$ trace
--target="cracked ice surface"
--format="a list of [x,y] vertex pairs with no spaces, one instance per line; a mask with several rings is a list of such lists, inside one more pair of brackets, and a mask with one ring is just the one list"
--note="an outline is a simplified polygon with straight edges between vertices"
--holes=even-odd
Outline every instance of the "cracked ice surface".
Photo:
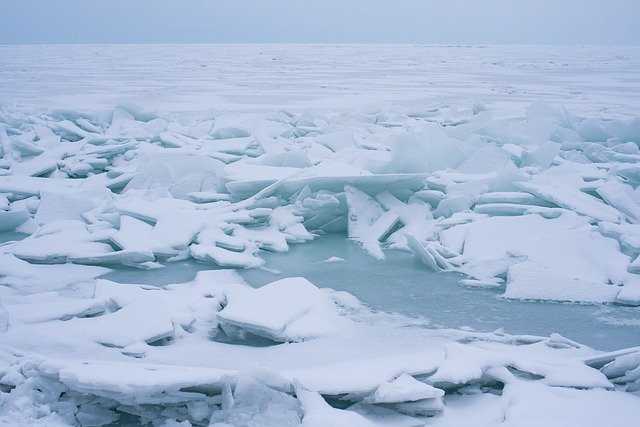
[[[465,286],[497,288],[503,298],[640,306],[640,120],[637,109],[637,80],[620,78],[623,70],[639,70],[634,50],[621,48],[614,68],[605,60],[611,52],[580,47],[572,56],[559,47],[550,54],[572,58],[562,73],[552,64],[541,68],[551,103],[540,101],[531,83],[509,88],[485,80],[474,93],[459,88],[461,82],[510,66],[478,57],[510,58],[510,48],[406,47],[377,51],[399,92],[388,94],[389,80],[368,86],[377,68],[359,56],[353,80],[345,78],[344,61],[371,51],[372,47],[240,47],[197,47],[185,54],[179,47],[153,47],[132,56],[140,47],[3,47],[1,96],[13,102],[0,112],[0,230],[17,238],[0,244],[0,416],[11,425],[104,425],[129,419],[161,425],[458,425],[473,416],[478,425],[629,425],[640,408],[640,348],[603,353],[555,334],[545,337],[438,328],[421,319],[373,311],[348,293],[319,287],[301,277],[283,278],[254,290],[236,270],[263,267],[265,252],[282,253],[323,233],[342,233],[385,267],[385,249],[405,250],[431,270],[466,274]],[[211,267],[189,281],[162,286],[119,283],[99,278],[115,268],[169,271],[173,262],[195,259]],[[613,78],[624,90],[584,87],[584,98],[559,88],[550,76],[576,77],[583,61],[594,62],[600,79]],[[51,70],[82,71],[73,89],[94,94],[78,98],[64,82],[39,91],[26,91],[33,76],[56,80],[39,63],[47,58]],[[127,77],[140,59],[111,70],[97,66],[105,58],[143,58],[150,72],[144,85]],[[429,71],[445,100],[416,94],[416,78]],[[186,64],[173,88],[167,88],[168,63],[182,53]],[[439,74],[432,55],[447,59],[461,50],[471,55]],[[327,86],[314,93],[311,82],[334,59]],[[81,56],[69,66],[55,54],[63,49]],[[291,52],[316,53],[298,68]],[[606,99],[608,111],[595,111],[596,99]],[[515,67],[527,67],[531,60],[516,55]],[[208,65],[221,72],[207,81]],[[242,58],[254,58],[255,67],[242,66]],[[470,101],[482,94],[489,106]]]

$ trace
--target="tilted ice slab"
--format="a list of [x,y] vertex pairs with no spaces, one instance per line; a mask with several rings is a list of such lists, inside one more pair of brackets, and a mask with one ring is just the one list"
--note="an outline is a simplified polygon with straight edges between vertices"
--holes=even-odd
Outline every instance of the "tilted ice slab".
[[281,191],[286,195],[292,195],[307,186],[314,191],[326,190],[336,192],[340,192],[345,184],[356,186],[365,190],[374,191],[384,189],[401,194],[421,189],[426,174],[401,173],[393,174],[376,174],[364,173],[355,170],[355,174],[345,174],[324,176],[321,171],[317,174],[313,171],[309,171],[308,176],[303,176],[299,170],[291,174],[286,173],[278,178],[266,179],[257,181],[251,180],[244,180],[232,181],[226,184],[226,188],[232,196],[241,199],[252,196],[270,185],[282,180]]
[[348,234],[349,238],[361,244],[364,250],[376,258],[383,259],[384,255],[380,247],[379,242],[390,230],[395,225],[399,218],[396,214],[384,210],[381,205],[365,193],[351,186],[345,186],[346,201],[348,206]]
[[[58,265],[35,265],[19,259],[9,254],[0,254],[0,281],[2,285],[1,292],[5,294],[12,294],[21,295],[62,289],[77,283],[88,283],[92,284],[94,279],[111,271],[103,267],[68,264]],[[93,284],[90,291],[93,292]]]
[[[527,260],[522,264],[510,266],[507,273],[507,284],[506,297],[537,298],[556,300],[609,301],[615,301],[621,286],[635,276],[627,273],[629,259],[619,252],[619,246],[617,242],[591,230],[583,229],[575,229],[537,240],[510,252],[515,256],[525,256]],[[539,284],[531,285],[531,277],[535,277]],[[536,277],[535,270],[539,272],[540,277]]]
[[621,253],[615,240],[604,237],[586,222],[584,218],[567,212],[550,220],[537,215],[485,218],[442,231],[440,235],[443,242],[451,251],[462,252],[459,256],[449,259],[450,263],[469,275],[481,280],[486,280],[498,276],[506,276],[507,282],[505,296],[511,298],[563,300],[568,301],[615,301],[625,281],[631,281],[634,275],[627,272],[629,265],[629,258]]
[[4,310],[6,310],[7,320],[10,323],[16,322],[29,323],[41,322],[53,320],[68,320],[74,317],[82,317],[91,316],[103,313],[106,309],[106,305],[103,301],[97,300],[61,300],[63,301],[37,303],[4,305]]
[[14,230],[30,218],[29,212],[25,210],[21,211],[0,211],[0,232],[5,231],[10,231]]
[[596,168],[589,168],[584,172],[568,165],[562,165],[551,169],[537,176],[529,182],[515,184],[520,188],[548,201],[555,203],[560,206],[601,221],[620,222],[621,213],[616,209],[581,191],[588,186],[584,181],[585,176],[594,179],[605,176]]
[[343,326],[337,313],[334,304],[329,297],[304,278],[289,278],[273,282],[258,289],[243,286],[239,286],[227,289],[224,293],[225,301],[223,309],[217,313],[217,319],[222,329],[229,335],[238,335],[237,329],[279,341],[293,341],[323,336],[334,333]]

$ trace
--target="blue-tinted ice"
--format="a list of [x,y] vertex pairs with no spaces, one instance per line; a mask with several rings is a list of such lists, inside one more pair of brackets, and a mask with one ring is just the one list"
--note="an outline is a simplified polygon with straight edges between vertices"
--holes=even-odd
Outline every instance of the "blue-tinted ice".
[[[563,303],[540,301],[520,301],[501,298],[502,290],[495,290],[464,287],[457,282],[464,277],[458,274],[429,271],[407,252],[386,250],[386,260],[380,261],[369,256],[360,248],[342,235],[333,234],[317,238],[314,242],[293,246],[288,254],[264,253],[266,269],[249,269],[240,271],[244,278],[253,286],[261,286],[283,277],[303,276],[319,287],[325,287],[350,292],[373,309],[429,319],[432,325],[455,328],[466,326],[482,332],[490,332],[502,328],[506,333],[548,336],[554,332],[576,341],[604,351],[640,345],[640,308],[617,305]],[[103,277],[120,282],[162,285],[189,281],[197,271],[216,268],[210,264],[191,261],[168,263],[166,268],[156,270],[120,269]],[[331,257],[343,258],[341,262],[324,262]],[[281,272],[277,274],[267,268]]]

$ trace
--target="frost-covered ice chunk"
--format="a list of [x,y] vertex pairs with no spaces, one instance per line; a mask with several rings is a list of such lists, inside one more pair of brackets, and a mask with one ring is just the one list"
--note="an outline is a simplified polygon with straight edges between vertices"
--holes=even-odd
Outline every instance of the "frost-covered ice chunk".
[[224,167],[224,173],[225,187],[233,196],[243,199],[253,195],[270,185],[280,180],[291,179],[299,176],[304,169],[291,167],[280,167],[264,165],[250,164],[242,162],[236,162]]
[[314,235],[308,232],[304,225],[302,224],[304,219],[301,214],[291,205],[287,207],[277,207],[270,213],[269,222],[271,225],[276,227],[285,234],[288,235],[287,241],[297,242],[301,242],[313,240]]
[[599,142],[606,142],[609,138],[616,137],[620,137],[627,141],[639,142],[637,140],[640,135],[640,121],[636,118],[629,121],[621,120],[615,120],[607,121],[597,118],[587,118],[578,124],[577,129],[579,136],[588,141]]
[[621,215],[619,211],[596,198],[582,191],[587,186],[584,177],[599,176],[598,172],[589,169],[585,174],[569,165],[562,165],[550,169],[536,176],[529,182],[520,182],[515,185],[520,188],[533,194],[538,197],[554,203],[562,207],[591,217],[599,221],[619,222]]
[[445,218],[451,217],[454,213],[463,212],[469,209],[473,205],[474,201],[471,197],[465,196],[453,196],[445,199],[441,201],[436,209],[433,213],[434,218],[446,217]]
[[300,403],[293,397],[281,391],[275,390],[251,378],[244,376],[239,376],[233,394],[222,406],[221,410],[214,411],[211,416],[211,426],[258,426],[273,427],[296,426],[300,425],[301,419]]
[[[462,385],[480,384],[486,381],[499,381],[505,383],[515,382],[517,378],[528,378],[537,377],[543,383],[553,387],[591,388],[595,387],[611,389],[613,385],[601,372],[584,364],[581,358],[569,358],[554,362],[558,348],[570,348],[577,345],[561,337],[552,337],[547,340],[527,345],[506,348],[503,344],[496,343],[484,345],[477,343],[468,344],[450,343],[445,344],[445,358],[435,373],[426,379],[429,383],[445,390],[456,389]],[[515,373],[510,372],[505,368],[512,368]]]
[[230,196],[228,194],[208,191],[197,191],[195,192],[187,193],[187,197],[197,203],[207,203],[219,201],[226,201],[230,200]]
[[77,189],[83,181],[77,180],[72,180],[57,178],[28,177],[18,176],[0,176],[0,192],[5,193],[10,193],[21,196],[37,196],[43,191],[58,191],[62,188],[68,188]]
[[0,210],[0,232],[6,231],[10,231],[14,230],[30,218],[29,212],[25,210],[15,211],[10,211]]
[[503,149],[495,145],[487,145],[478,149],[461,164],[456,169],[457,172],[468,174],[482,174],[502,170],[506,164],[510,159],[510,154]]
[[[420,189],[423,185],[425,174],[421,173],[402,173],[374,174],[370,172],[343,162],[338,162],[327,159],[316,165],[304,169],[282,168],[275,168],[265,171],[260,170],[261,166],[256,169],[248,169],[244,176],[228,175],[225,179],[243,178],[229,182],[224,185],[234,198],[243,199],[254,195],[272,185],[277,184],[278,193],[282,195],[292,195],[307,187],[313,192],[326,191],[337,193],[342,192],[345,185],[350,185],[371,193],[387,190],[408,197],[412,192]],[[259,179],[264,173],[264,179]]]
[[423,130],[413,133],[408,132],[401,135],[394,141],[392,147],[392,157],[387,167],[389,172],[398,173],[432,172],[445,169],[458,167],[467,157],[461,148],[463,143],[447,136],[437,125],[426,125]]
[[633,189],[631,186],[619,183],[610,180],[607,184],[598,187],[596,191],[608,204],[614,207],[624,214],[631,222],[635,223],[640,222],[640,206],[632,197]]
[[329,297],[304,278],[287,278],[269,284],[257,289],[244,286],[236,286],[225,290],[226,305],[217,315],[218,321],[227,334],[233,335],[237,329],[279,341],[296,341],[328,335],[336,334],[344,323],[338,315],[334,304]]
[[384,254],[380,247],[380,240],[389,232],[399,219],[399,216],[393,212],[385,211],[379,203],[365,193],[351,186],[345,186],[345,190],[348,207],[348,235],[350,239],[360,243],[365,251],[374,257],[380,259],[384,259]]
[[113,234],[110,238],[119,248],[126,250],[151,250],[156,249],[160,242],[157,242],[153,234],[153,226],[145,222],[127,215],[120,216],[120,224],[118,232]]
[[560,150],[560,144],[551,141],[547,141],[539,147],[532,151],[524,153],[522,164],[525,165],[533,165],[538,166],[542,171],[549,167]]
[[548,206],[544,200],[540,199],[529,193],[521,192],[489,192],[480,196],[476,202],[476,205],[487,204],[495,204],[499,203],[508,204],[516,204],[531,205]]
[[321,230],[326,232],[335,231],[327,228],[338,227],[343,231],[347,229],[346,210],[343,206],[346,202],[342,202],[337,197],[327,192],[320,192],[312,196],[311,190],[307,186],[299,192],[295,205],[297,210],[303,215],[305,228],[312,230]]
[[556,267],[551,267],[532,262],[526,261],[509,267],[507,279],[507,287],[503,296],[507,298],[520,299],[535,299],[565,301],[600,302],[614,302],[622,288],[618,286],[583,277],[578,277],[558,271]]
[[67,320],[75,317],[79,317],[95,315],[104,312],[106,308],[105,302],[98,300],[68,300],[64,301],[59,301],[40,303],[21,304],[5,305],[10,322],[22,322],[26,323],[41,322],[51,320]]
[[66,258],[70,262],[78,264],[99,265],[114,265],[118,264],[143,268],[144,263],[151,263],[156,259],[154,253],[150,251],[140,250],[123,250],[119,251],[101,253],[97,253],[86,255],[73,255]]
[[[640,275],[637,274],[633,274],[624,280],[624,284],[617,295],[616,302],[623,304],[634,306],[640,306]],[[640,266],[637,258],[630,266],[629,271],[636,273],[640,272]]]
[[446,229],[440,232],[440,239],[443,245],[453,252],[463,254],[455,260],[464,272],[477,278],[489,278],[506,272],[506,267],[518,261],[507,252],[531,241],[553,235],[563,231],[585,225],[587,221],[570,212],[566,213],[555,219],[546,219],[538,215],[527,215],[519,217],[485,217],[471,222]]
[[412,235],[408,234],[406,236],[407,244],[413,255],[431,270],[436,271],[441,271],[446,270],[449,266],[444,257],[438,252],[437,247],[433,242],[429,242],[425,246]]
[[428,384],[419,381],[407,374],[404,374],[387,383],[382,384],[370,395],[365,398],[365,402],[377,404],[387,404],[419,401],[426,399],[441,399],[444,395],[444,391],[436,388]]
[[624,248],[632,254],[640,254],[640,224],[632,224],[624,223],[618,224],[607,222],[601,222],[597,225],[603,235],[617,239],[623,248]]
[[264,260],[256,255],[257,247],[253,246],[240,251],[235,251],[216,246],[210,245],[197,244],[190,247],[190,253],[195,259],[212,262],[223,267],[248,268],[259,267],[264,264]]
[[557,426],[578,425],[582,426],[623,425],[627,424],[629,420],[629,414],[634,412],[640,403],[637,396],[598,389],[584,390],[578,390],[567,388],[548,388],[536,382],[520,382],[513,384],[509,384],[505,386],[502,399],[509,403],[504,412],[504,420],[501,424],[506,426],[531,427],[543,425],[550,426]]
[[27,260],[51,263],[64,263],[70,258],[104,254],[113,252],[111,246],[104,242],[111,233],[107,230],[103,233],[99,232],[93,233],[89,232],[85,223],[78,220],[62,220],[51,222],[39,228],[37,232],[25,239],[15,243],[11,246],[10,250],[16,257]]
[[535,206],[530,206],[518,204],[504,203],[486,203],[484,204],[477,205],[473,208],[473,212],[490,216],[509,216],[529,214],[533,214],[537,213],[549,217],[560,215],[562,213],[558,209]]
[[72,390],[88,395],[95,393],[110,398],[124,405],[168,404],[204,398],[201,394],[185,393],[179,391],[183,388],[209,386],[213,390],[221,391],[224,384],[235,380],[237,373],[229,370],[199,367],[123,362],[96,360],[80,362],[73,360],[46,360],[31,364],[33,369],[49,375],[54,374],[59,378],[60,382]]
[[507,273],[507,289],[504,295],[511,298],[536,298],[557,300],[610,302],[615,300],[620,288],[628,277],[629,258],[621,253],[617,242],[598,233],[576,215],[566,212],[555,219],[545,219],[537,215],[527,215],[520,217],[491,217],[442,231],[440,236],[444,245],[453,251],[462,251],[462,255],[448,260],[450,264],[478,279],[486,279]]
[[615,300],[625,279],[629,261],[628,257],[619,252],[619,247],[617,242],[587,228],[577,228],[533,241],[510,251],[513,255],[526,257],[527,261],[509,267],[505,297],[524,298],[535,298],[557,300],[603,302],[611,302]]
[[435,190],[421,190],[414,193],[414,197],[418,198],[428,203],[432,208],[437,207],[440,202],[446,198],[446,194],[441,191]]
[[[381,426],[414,427],[424,426],[424,420],[414,417],[402,414],[383,405],[378,405],[366,404],[362,402],[359,402],[350,406],[345,410],[356,412],[372,422],[377,426],[383,427]],[[404,403],[395,406],[406,405]]]
[[300,385],[296,389],[296,395],[301,404],[303,414],[302,425],[306,427],[323,427],[327,426],[344,427],[373,427],[375,424],[357,412],[340,410],[329,405],[320,394],[303,389]]
[[94,405],[84,404],[79,407],[78,413],[75,416],[78,421],[84,426],[98,426],[107,425],[116,422],[120,416],[112,410]]
[[172,337],[174,333],[174,326],[166,302],[162,298],[150,295],[143,298],[136,299],[115,312],[91,319],[83,319],[84,333],[100,343],[115,347],[125,347],[140,341],[150,343]]
[[106,268],[94,266],[85,266],[69,264],[51,265],[45,265],[31,264],[25,261],[21,260],[10,254],[0,254],[0,280],[2,284],[11,288],[20,293],[29,292],[37,293],[66,287],[73,284],[91,282],[96,278],[111,271]]
[[355,147],[355,142],[353,132],[347,131],[341,131],[337,132],[329,133],[319,135],[314,138],[315,142],[316,142],[326,147],[335,152],[342,150],[353,148]]
[[390,247],[401,249],[408,249],[407,243],[406,234],[410,234],[421,242],[434,239],[435,231],[435,222],[433,218],[430,206],[418,198],[412,198],[405,204],[388,192],[376,194],[375,198],[385,209],[398,215],[400,221],[404,226],[387,238],[387,242],[390,243]]
[[629,354],[624,354],[616,357],[601,368],[601,372],[615,383],[618,384],[623,385],[628,392],[640,392],[640,351],[636,351]]
[[158,212],[159,217],[154,225],[128,215],[121,215],[120,220],[120,226],[118,232],[109,237],[112,242],[124,250],[143,252],[151,252],[162,255],[173,255],[179,250],[187,248],[199,231],[203,228],[204,224],[201,216],[194,212],[191,218],[179,220],[180,213],[188,215],[189,210],[172,209],[168,206],[165,211]]
[[529,181],[529,176],[524,174],[512,161],[508,161],[502,169],[497,172],[493,183],[492,190],[496,192],[508,192],[518,190],[516,183],[521,182]]
[[104,200],[108,200],[112,197],[110,193],[107,189],[100,190],[96,189],[91,191],[64,192],[42,192],[38,209],[34,218],[37,223],[41,224],[63,220],[83,220],[83,214],[97,208],[100,203]]
[[450,343],[445,346],[445,359],[439,366],[436,372],[429,377],[429,383],[434,384],[440,387],[470,383],[476,381],[482,377],[483,373],[482,367],[490,364],[487,359],[491,357],[490,352],[480,349],[455,343]]
[[129,190],[162,190],[170,193],[173,197],[185,199],[189,193],[203,191],[216,191],[219,176],[222,172],[223,163],[210,157],[180,154],[152,154],[144,156],[140,163],[135,176],[127,185],[124,190],[125,195]]
[[50,157],[45,154],[17,163],[14,163],[11,167],[12,172],[17,175],[38,177],[36,176],[42,176],[50,173],[58,169],[57,159]]

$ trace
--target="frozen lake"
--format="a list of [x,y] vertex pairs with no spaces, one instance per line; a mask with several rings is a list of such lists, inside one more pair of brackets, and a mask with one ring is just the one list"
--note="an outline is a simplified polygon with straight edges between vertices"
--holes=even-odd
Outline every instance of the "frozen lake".
[[640,114],[640,105],[636,102],[640,87],[640,49],[636,46],[521,46],[515,45],[477,46],[407,45],[298,45],[294,44],[242,45],[193,45],[0,46],[0,103],[20,105],[27,108],[104,109],[119,103],[134,103],[146,108],[179,113],[217,110],[245,112],[284,109],[295,111],[326,109],[341,111],[352,108],[365,108],[371,105],[462,105],[479,101],[485,101],[497,116],[510,117],[521,114],[531,102],[541,99],[554,104],[565,104],[573,113],[587,116],[605,114],[609,117],[629,117]]
[[[547,336],[554,333],[601,350],[612,350],[640,345],[640,308],[617,305],[567,303],[511,300],[499,297],[503,290],[478,289],[463,286],[458,283],[463,276],[453,273],[439,273],[428,270],[407,252],[388,250],[386,260],[380,261],[369,256],[343,235],[333,234],[319,237],[313,243],[294,245],[287,254],[264,253],[267,269],[249,269],[241,271],[241,275],[251,284],[258,287],[285,277],[301,276],[306,278],[319,287],[346,291],[354,295],[372,309],[428,319],[433,326],[450,328],[469,327],[481,332],[492,332],[501,328],[507,333]],[[161,285],[187,282],[199,271],[217,267],[191,260],[167,264],[167,268],[148,271],[121,267],[103,278],[125,283]],[[339,262],[324,262],[332,256],[345,259]]]
[[158,425],[295,425],[315,419],[321,425],[461,426],[473,418],[475,426],[581,426],[626,425],[640,407],[640,94],[640,47],[568,46],[290,45],[172,45],[0,46],[0,231],[0,275],[0,418],[12,425],[105,425],[128,421]]

